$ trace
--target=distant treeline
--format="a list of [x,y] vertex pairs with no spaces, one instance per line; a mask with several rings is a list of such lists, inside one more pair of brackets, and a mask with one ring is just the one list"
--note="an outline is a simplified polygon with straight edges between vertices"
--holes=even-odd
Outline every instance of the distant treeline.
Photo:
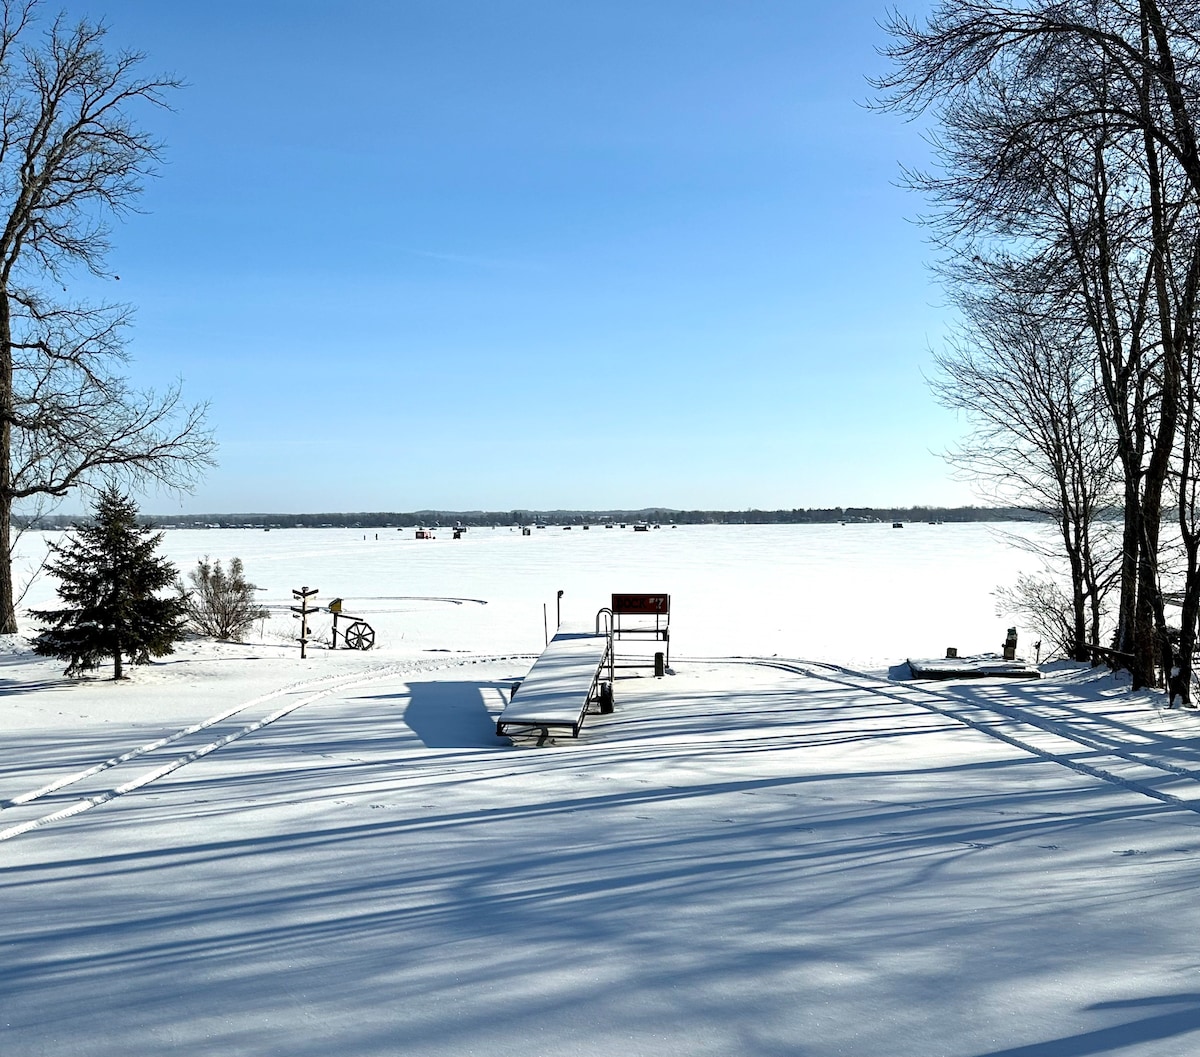
[[[902,508],[825,508],[723,511],[680,510],[665,508],[648,508],[636,510],[546,510],[468,511],[422,510],[411,512],[368,512],[297,514],[188,514],[148,515],[141,520],[159,527],[190,528],[384,528],[418,526],[451,526],[484,527],[498,525],[622,523],[727,524],[793,524],[853,522],[955,522],[1030,521],[1043,520],[1040,514],[1023,509],[1004,507],[945,507],[919,506]],[[65,515],[51,515],[33,519],[13,519],[22,527],[42,529],[63,529],[87,518]]]

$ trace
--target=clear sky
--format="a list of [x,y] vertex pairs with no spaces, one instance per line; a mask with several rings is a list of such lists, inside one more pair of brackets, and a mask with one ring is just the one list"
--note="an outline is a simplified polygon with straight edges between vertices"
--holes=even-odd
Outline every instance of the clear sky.
[[345,0],[221,0],[184,4],[147,0],[67,0],[66,11],[106,20],[112,45],[145,51],[147,72],[176,74],[187,82],[172,112],[144,117],[167,144],[166,163],[141,200],[145,212],[115,230],[112,295],[137,306],[130,375],[156,387],[181,377],[190,400],[210,402],[220,462],[191,497],[146,496],[143,509],[158,513],[627,507],[718,508],[954,504],[976,500],[939,458],[961,427],[931,400],[923,378],[947,317],[925,264],[931,252],[914,220],[922,202],[896,186],[900,166],[925,156],[918,128],[865,110],[886,4],[868,0]]

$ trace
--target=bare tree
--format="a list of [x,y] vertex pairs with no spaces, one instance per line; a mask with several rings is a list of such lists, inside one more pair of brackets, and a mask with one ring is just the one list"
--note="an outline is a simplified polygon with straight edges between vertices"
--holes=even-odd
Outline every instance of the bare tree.
[[204,423],[204,408],[184,405],[178,386],[161,395],[137,390],[122,376],[128,309],[118,305],[95,305],[50,296],[81,271],[103,277],[109,244],[106,219],[128,213],[159,156],[161,146],[132,120],[138,106],[163,107],[177,80],[141,76],[142,55],[106,52],[104,26],[55,18],[40,35],[35,22],[40,0],[0,0],[0,634],[16,631],[11,554],[13,504],[40,497],[61,497],[76,488],[117,477],[133,485],[152,483],[185,488],[212,458],[213,440]]
[[1064,320],[1047,294],[1040,270],[1012,262],[976,261],[972,270],[980,279],[971,283],[960,271],[956,293],[966,321],[946,352],[937,356],[938,375],[930,383],[939,401],[965,415],[971,427],[968,438],[946,457],[964,474],[1010,504],[1048,516],[1057,529],[1057,547],[1051,550],[1022,540],[1054,568],[1064,558],[1070,587],[1066,625],[1074,631],[1064,646],[1056,626],[1053,638],[1066,655],[1086,661],[1090,646],[1099,645],[1104,605],[1117,557],[1108,539],[1107,522],[1116,504],[1115,448],[1086,340]]
[[1185,361],[1194,336],[1200,269],[1200,227],[1195,220],[1200,174],[1196,127],[1200,82],[1200,6],[1190,0],[1034,0],[1028,4],[941,0],[924,26],[892,18],[894,74],[878,82],[882,106],[908,111],[932,110],[948,136],[944,177],[914,181],[933,193],[940,207],[940,239],[953,252],[968,252],[973,240],[997,240],[1034,259],[1059,262],[1064,281],[1057,293],[1064,313],[1087,324],[1123,475],[1124,535],[1117,645],[1133,654],[1134,685],[1151,685],[1169,660],[1159,557],[1165,490],[1173,473],[1193,472],[1180,464],[1179,436],[1188,407]]

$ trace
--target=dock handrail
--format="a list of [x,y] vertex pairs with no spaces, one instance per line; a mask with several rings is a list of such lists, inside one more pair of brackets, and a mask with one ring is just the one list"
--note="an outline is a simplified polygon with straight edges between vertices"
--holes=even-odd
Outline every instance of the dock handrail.
[[1137,660],[1133,654],[1088,643],[1084,643],[1080,646],[1091,655],[1093,664],[1105,663],[1110,669],[1127,669]]
[[[607,658],[608,676],[608,682],[611,687],[615,680],[614,636],[613,631],[614,620],[612,610],[608,607],[603,607],[597,611],[595,623],[595,634],[606,634],[608,642]],[[606,617],[607,629],[601,632],[601,617]]]

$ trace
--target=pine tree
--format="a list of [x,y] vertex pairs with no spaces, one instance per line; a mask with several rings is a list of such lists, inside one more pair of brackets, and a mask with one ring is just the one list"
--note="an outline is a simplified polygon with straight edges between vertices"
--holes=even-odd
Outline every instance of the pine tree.
[[169,654],[183,634],[183,601],[177,597],[158,597],[158,592],[174,584],[177,571],[167,559],[154,555],[164,536],[138,524],[136,503],[111,485],[98,496],[93,524],[77,529],[71,539],[52,548],[55,555],[47,564],[47,569],[62,582],[57,592],[67,608],[49,611],[32,611],[33,618],[48,626],[33,639],[34,652],[68,661],[68,676],[96,669],[108,658],[112,659],[114,680],[123,678],[123,658],[134,664],[148,663],[150,658]]

